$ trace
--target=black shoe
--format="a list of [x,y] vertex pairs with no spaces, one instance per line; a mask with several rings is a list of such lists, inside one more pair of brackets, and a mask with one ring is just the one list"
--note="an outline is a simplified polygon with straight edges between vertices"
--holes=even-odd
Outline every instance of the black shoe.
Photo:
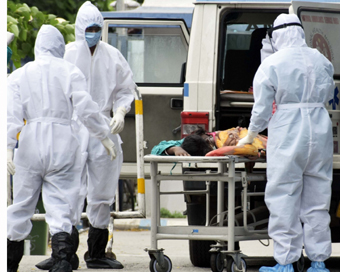
[[86,253],[84,257],[86,264],[88,268],[111,269],[121,269],[125,267],[118,261],[112,258],[108,258],[105,254],[105,249],[107,244],[108,238],[108,229],[101,229],[95,228],[90,225],[89,234],[87,244],[88,242],[88,253]]
[[59,261],[48,271],[51,272],[72,272],[72,267],[70,263],[66,260],[63,260],[65,259]]
[[50,268],[49,272],[72,272],[72,267],[70,262],[71,258],[75,253],[74,248],[70,234],[66,232],[61,232],[52,236],[52,258],[56,260],[55,264]]
[[106,258],[101,258],[100,259],[96,258],[91,259],[91,258],[86,260],[86,262],[87,268],[91,268],[106,269],[123,269],[124,267],[119,261],[112,259]]
[[[47,259],[36,264],[36,267],[42,270],[47,270],[51,269],[56,262],[56,261],[51,255],[51,257]],[[74,252],[76,252],[78,248],[79,244],[79,234],[77,229],[74,225],[72,228],[71,238],[74,248],[73,247]],[[77,270],[79,266],[79,259],[77,255],[78,254],[73,254],[70,260],[71,265],[73,270]]]
[[[43,270],[47,270],[51,269],[56,262],[56,260],[52,257],[51,257],[47,259],[43,261],[42,261],[35,265],[37,268]],[[77,255],[77,254],[72,255],[72,256],[70,260],[71,265],[73,270],[77,270],[79,266],[79,259]]]

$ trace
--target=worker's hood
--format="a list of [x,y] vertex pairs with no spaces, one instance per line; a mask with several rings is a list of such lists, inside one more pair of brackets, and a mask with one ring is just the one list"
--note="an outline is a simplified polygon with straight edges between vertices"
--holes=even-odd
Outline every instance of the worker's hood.
[[62,35],[57,28],[54,27],[50,25],[42,25],[42,26],[39,31],[35,42],[35,46],[34,50],[35,54],[35,57],[48,56],[53,56],[59,58],[63,58],[65,51],[65,44],[64,39]]
[[[278,29],[272,32],[272,42],[274,49],[278,50],[291,47],[300,47],[307,46],[305,39],[305,34],[303,28],[299,26],[294,25]],[[299,18],[294,14],[280,14],[274,22],[273,26],[274,28],[285,24],[293,23],[297,23],[301,24]]]
[[79,8],[77,15],[75,25],[75,29],[76,41],[85,41],[85,29],[89,26],[95,24],[101,27],[103,26],[103,17],[96,6],[94,6],[91,2],[87,1]]

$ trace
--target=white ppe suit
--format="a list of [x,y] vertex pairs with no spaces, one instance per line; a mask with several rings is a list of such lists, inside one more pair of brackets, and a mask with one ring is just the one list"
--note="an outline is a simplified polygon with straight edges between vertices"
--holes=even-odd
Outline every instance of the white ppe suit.
[[[132,72],[127,62],[119,51],[115,48],[106,43],[99,41],[92,56],[85,38],[85,29],[93,23],[103,27],[103,17],[96,7],[87,1],[80,8],[77,14],[75,26],[76,41],[67,45],[64,58],[79,67],[85,75],[89,92],[93,99],[99,106],[101,111],[107,118],[108,129],[111,119],[110,114],[111,110],[116,111],[119,107],[123,107],[128,112],[134,99],[133,92],[136,86],[132,78]],[[107,227],[109,223],[109,218],[110,206],[114,202],[115,194],[118,185],[118,181],[123,160],[123,156],[121,146],[122,141],[118,134],[114,135],[110,134],[110,138],[115,144],[117,151],[117,156],[115,160],[111,161],[105,149],[97,139],[90,136],[87,151],[88,155],[87,162],[88,179],[87,192],[87,215],[92,226],[96,228],[103,229]],[[80,137],[88,137],[84,132]],[[82,208],[82,202],[78,205]],[[86,149],[81,152],[86,153]]]
[[[7,79],[7,147],[11,149],[15,148],[17,141],[17,134],[21,131],[18,149],[14,157],[16,172],[13,178],[13,204],[7,208],[7,238],[12,241],[19,241],[25,239],[30,232],[32,227],[31,218],[34,213],[41,189],[42,197],[46,214],[46,221],[49,225],[51,235],[61,232],[72,233],[72,219],[78,204],[76,200],[80,189],[81,157],[80,146],[71,125],[71,119],[74,111],[93,136],[101,140],[107,137],[109,130],[98,106],[87,92],[85,77],[77,67],[63,59],[65,45],[63,37],[57,29],[49,25],[43,25],[39,31],[35,44],[35,60],[14,71]],[[24,126],[24,119],[28,122]]]
[[[334,87],[333,74],[333,66],[318,50],[310,48],[306,45],[303,28],[299,26],[289,26],[272,31],[272,45],[277,52],[264,59],[254,77],[254,102],[249,130],[256,133],[263,131],[268,125],[267,164],[267,176],[268,180],[265,193],[265,200],[270,212],[268,235],[274,240],[274,257],[280,265],[290,264],[300,259],[303,243],[310,261],[323,261],[331,255],[330,217],[328,213],[331,195],[333,147],[332,124],[325,104],[333,98]],[[288,23],[300,22],[296,15],[281,14],[274,22],[274,27]],[[274,99],[277,105],[277,110],[272,117],[272,106]]]

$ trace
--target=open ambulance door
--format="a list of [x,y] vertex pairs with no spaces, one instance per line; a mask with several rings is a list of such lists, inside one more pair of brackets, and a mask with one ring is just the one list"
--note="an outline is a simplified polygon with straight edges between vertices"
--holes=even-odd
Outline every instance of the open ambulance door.
[[144,166],[144,153],[150,154],[152,148],[163,140],[180,139],[181,112],[183,107],[182,97],[183,93],[185,65],[187,58],[189,42],[189,31],[183,19],[156,19],[110,18],[104,16],[104,24],[102,34],[102,40],[120,51],[127,61],[133,73],[133,78],[137,86],[135,93],[135,100],[131,107],[131,111],[126,115],[124,129],[120,135],[123,142],[122,146],[124,160],[119,180],[137,181],[137,192],[138,212],[121,212],[115,217],[145,217],[145,178],[149,177],[150,169],[149,164]]
[[[182,71],[187,59],[189,40],[189,31],[184,20],[158,19],[114,19],[104,18],[103,37],[103,41],[117,48],[121,52],[128,62],[131,68],[137,85],[143,101],[143,113],[145,153],[150,155],[152,147],[158,144],[163,140],[175,140],[180,139],[180,123],[181,125],[180,113],[182,109],[183,78],[184,72]],[[122,146],[124,154],[124,162],[122,171],[122,175],[136,172],[135,166],[136,160],[136,145],[135,122],[135,105],[133,104],[131,110],[127,115],[123,132],[120,135],[124,143]]]

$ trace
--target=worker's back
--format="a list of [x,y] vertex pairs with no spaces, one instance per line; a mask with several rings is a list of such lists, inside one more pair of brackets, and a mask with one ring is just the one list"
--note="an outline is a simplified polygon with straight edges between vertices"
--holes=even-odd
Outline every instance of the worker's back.
[[[18,154],[15,158],[17,167],[27,167],[40,173],[43,168],[45,172],[54,171],[64,168],[67,172],[67,165],[75,165],[79,145],[71,125],[71,120],[74,110],[94,137],[105,138],[109,130],[106,123],[99,113],[98,105],[92,101],[91,97],[86,91],[86,84],[85,77],[77,67],[63,59],[65,48],[63,37],[58,30],[50,26],[43,26],[39,32],[36,42],[35,53],[36,60],[13,72],[8,78],[7,87],[8,91],[7,100],[8,146],[14,148],[17,142],[16,135],[21,131],[19,142]],[[24,119],[27,123],[24,127]]]
[[[69,96],[70,83],[69,74],[72,70],[64,69],[69,67],[65,60],[53,57],[48,58],[39,59],[13,72],[9,79],[9,86],[12,90],[9,95],[13,94],[13,98],[9,97],[9,111],[13,108],[13,115],[9,112],[9,117],[18,118],[19,111],[22,115],[22,120],[26,120],[26,124],[22,129],[19,140],[20,149],[18,149],[18,156],[33,170],[40,171],[41,167],[46,170],[57,170],[59,162],[65,165],[67,159],[73,165],[74,156],[65,156],[61,149],[68,150],[68,154],[75,154],[78,144],[71,128],[71,121],[73,110],[72,102]],[[9,129],[20,129],[20,123],[16,126],[17,122],[9,120]],[[41,161],[41,165],[36,163]]]
[[306,47],[291,47],[280,50],[266,59],[260,69],[262,69],[261,73],[265,73],[272,83],[276,91],[275,98],[276,105],[291,103],[326,103],[333,98],[334,89],[333,86],[333,66],[318,50]]

